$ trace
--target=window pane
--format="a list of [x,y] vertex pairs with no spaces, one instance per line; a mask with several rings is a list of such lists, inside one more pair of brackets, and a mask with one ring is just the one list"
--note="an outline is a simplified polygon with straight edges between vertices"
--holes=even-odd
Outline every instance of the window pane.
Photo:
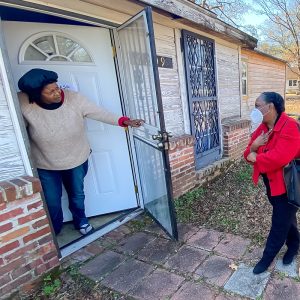
[[297,80],[293,80],[293,86],[297,86]]
[[291,86],[292,86],[292,80],[289,80],[289,81],[288,85]]
[[242,62],[242,78],[246,78],[247,76],[247,63],[246,62]]
[[90,57],[87,52],[83,48],[79,48],[71,57],[71,60],[75,62],[92,62],[91,58]]
[[45,53],[49,55],[57,54],[55,51],[54,41],[53,40],[53,36],[44,36],[34,41],[33,44],[35,45]]
[[247,81],[243,79],[242,82],[242,95],[247,95]]
[[46,56],[44,55],[33,47],[31,46],[29,46],[26,50],[24,58],[25,60],[42,61],[46,60]]
[[59,56],[56,56],[52,58],[51,57],[50,61],[68,61],[67,58]]
[[64,56],[68,56],[73,51],[77,48],[75,47],[79,47],[78,43],[77,43],[72,40],[71,39],[59,36],[57,36],[57,44],[59,49],[59,53]]
[[172,230],[170,210],[168,199],[167,189],[166,188],[165,171],[163,163],[162,153],[158,150],[135,138],[134,141],[135,142],[137,159],[140,171],[140,175],[142,190],[143,197],[145,209],[149,211],[170,234],[172,234]]

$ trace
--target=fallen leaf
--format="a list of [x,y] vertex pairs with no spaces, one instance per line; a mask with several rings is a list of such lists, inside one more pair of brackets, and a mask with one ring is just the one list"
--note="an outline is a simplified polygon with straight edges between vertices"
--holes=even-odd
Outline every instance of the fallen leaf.
[[229,269],[230,267],[231,269],[236,271],[238,268],[238,266],[236,264],[232,263],[229,265]]

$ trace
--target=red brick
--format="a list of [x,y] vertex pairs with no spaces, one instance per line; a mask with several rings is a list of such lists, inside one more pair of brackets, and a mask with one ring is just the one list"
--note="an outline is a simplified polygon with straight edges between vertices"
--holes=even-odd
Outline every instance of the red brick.
[[47,253],[48,253],[54,249],[56,248],[54,247],[53,243],[49,243],[47,244],[46,244],[42,246],[38,249],[38,254],[41,256]]
[[11,276],[13,280],[14,280],[22,276],[31,271],[31,268],[29,264],[28,264],[24,266],[21,266],[15,269],[11,272]]
[[25,216],[18,219],[18,224],[21,225],[32,221],[33,220],[40,218],[43,216],[45,216],[45,212],[44,209],[42,209],[38,211]]
[[5,274],[4,276],[0,277],[1,286],[5,286],[7,284],[12,280],[9,274]]
[[20,288],[19,287],[25,283],[26,283],[31,280],[32,280],[32,275],[29,273],[8,284],[0,289],[0,295],[5,295],[3,296],[10,294],[11,296],[12,292],[13,292]]
[[23,176],[21,177],[28,181],[32,183],[33,193],[37,193],[42,191],[42,189],[41,184],[39,179],[34,177],[28,176]]
[[46,234],[51,232],[50,229],[50,227],[45,227],[47,228],[44,228],[36,232],[24,237],[23,240],[25,244],[30,241],[34,240],[45,235],[46,235]]
[[50,261],[53,257],[57,257],[57,251],[52,251],[48,253],[43,256],[43,261],[46,262]]
[[34,292],[40,289],[43,283],[43,278],[41,277],[37,278],[36,278],[28,283],[25,283],[21,288],[21,292],[26,295],[30,295],[34,294]]
[[19,237],[24,235],[30,231],[29,225],[25,227],[17,229],[10,233],[2,236],[1,238],[0,236],[0,241],[4,242],[2,243],[7,243],[7,242],[15,239]]
[[[27,255],[30,257],[29,253],[31,256],[35,256],[34,251],[35,249],[37,252],[37,249],[39,246],[38,242],[34,242],[17,250],[10,254],[6,256],[4,256],[4,258],[6,262],[10,262],[14,260],[19,258],[20,257],[24,257],[22,256]],[[30,253],[33,252],[32,254]]]
[[32,270],[33,269],[34,269],[38,267],[38,266],[43,264],[43,262],[41,258],[36,259],[35,261],[31,261],[29,264]]
[[49,242],[53,242],[53,236],[50,234],[44,237],[38,241],[39,245],[43,245],[49,243]]
[[46,272],[47,270],[47,268],[45,264],[41,264],[43,265],[40,265],[36,268],[34,272],[36,276],[38,276]]
[[0,256],[1,256],[5,253],[10,251],[20,246],[20,245],[19,241],[15,241],[11,243],[4,246],[0,248]]
[[10,211],[2,214],[0,214],[0,222],[2,222],[13,218],[17,216],[22,214],[23,213],[23,209],[21,208],[17,208],[15,209]]
[[1,203],[0,201],[0,211],[2,211],[6,209],[7,208],[7,204],[5,203]]
[[7,223],[5,224],[0,226],[0,234],[6,232],[11,229],[13,228],[13,224],[10,222],[11,223]]
[[22,257],[18,259],[1,267],[0,272],[0,276],[4,276],[5,274],[10,272],[20,267],[26,263],[26,259],[23,257]]
[[58,258],[57,256],[51,259],[51,260],[46,263],[47,270],[49,270],[53,268],[58,266],[60,263]]
[[1,183],[0,181],[0,187],[5,191],[6,197],[7,202],[15,201],[16,199],[16,190],[14,185],[6,181],[2,181]]
[[45,218],[43,219],[38,221],[33,224],[32,227],[35,229],[42,227],[46,226],[44,225],[49,225],[49,222],[47,218]]
[[42,207],[43,205],[43,203],[40,199],[39,201],[28,205],[27,207],[28,211],[32,210],[33,209],[37,209],[38,207]]
[[1,189],[0,190],[0,203],[5,203],[6,202],[5,197],[5,191]]

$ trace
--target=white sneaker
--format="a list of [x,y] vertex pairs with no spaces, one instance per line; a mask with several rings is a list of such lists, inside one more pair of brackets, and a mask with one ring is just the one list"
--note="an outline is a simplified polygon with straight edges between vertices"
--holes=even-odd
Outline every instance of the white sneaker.
[[82,235],[87,235],[87,234],[92,232],[94,228],[89,224],[85,224],[81,226],[79,230]]

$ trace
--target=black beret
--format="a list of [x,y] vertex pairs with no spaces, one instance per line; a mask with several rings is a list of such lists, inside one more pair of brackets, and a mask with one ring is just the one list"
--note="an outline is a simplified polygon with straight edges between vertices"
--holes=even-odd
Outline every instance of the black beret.
[[26,93],[29,93],[35,90],[40,89],[41,89],[46,85],[57,81],[58,77],[57,73],[52,71],[42,69],[34,68],[36,69],[32,69],[26,73],[20,78],[18,82],[18,86],[20,90]]

